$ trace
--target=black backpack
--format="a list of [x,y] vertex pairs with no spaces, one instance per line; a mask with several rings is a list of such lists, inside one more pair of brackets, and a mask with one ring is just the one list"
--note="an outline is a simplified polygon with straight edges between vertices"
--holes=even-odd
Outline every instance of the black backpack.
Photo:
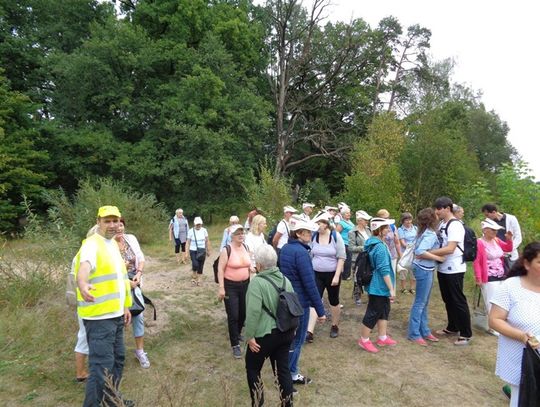
[[288,292],[285,290],[286,286],[286,279],[284,276],[282,287],[280,288],[270,279],[262,274],[258,276],[269,282],[276,290],[279,296],[275,316],[263,303],[262,306],[263,310],[269,314],[276,322],[277,327],[280,332],[285,332],[296,329],[299,324],[299,319],[303,314],[303,308],[299,300],[298,295],[294,292]]
[[[267,238],[267,243],[271,245],[273,244],[273,239],[274,237],[277,232],[277,228],[280,222],[284,221],[282,220],[280,220],[270,231]],[[287,231],[288,234],[289,230],[289,229],[286,223],[285,224]]]
[[474,230],[467,226],[462,222],[455,218],[453,218],[448,222],[443,230],[446,235],[448,235],[447,231],[450,224],[454,221],[461,222],[463,226],[465,231],[464,240],[464,248],[457,246],[463,253],[462,257],[464,262],[471,262],[475,260],[477,255],[477,238]]
[[372,266],[370,260],[368,251],[364,250],[358,254],[355,265],[356,281],[357,285],[361,287],[369,285],[372,279],[373,275],[373,271]]

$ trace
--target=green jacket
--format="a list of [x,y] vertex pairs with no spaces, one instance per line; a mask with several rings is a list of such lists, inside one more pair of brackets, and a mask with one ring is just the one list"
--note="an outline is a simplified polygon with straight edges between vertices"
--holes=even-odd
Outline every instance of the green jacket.
[[272,280],[278,287],[282,287],[283,279],[286,279],[286,291],[292,292],[293,290],[291,283],[283,275],[277,267],[272,267],[257,274],[251,281],[248,288],[246,296],[246,309],[245,332],[246,341],[255,338],[259,338],[271,333],[272,329],[276,328],[276,322],[262,307],[263,303],[275,316],[278,300],[278,292],[269,282],[259,276],[264,275]]

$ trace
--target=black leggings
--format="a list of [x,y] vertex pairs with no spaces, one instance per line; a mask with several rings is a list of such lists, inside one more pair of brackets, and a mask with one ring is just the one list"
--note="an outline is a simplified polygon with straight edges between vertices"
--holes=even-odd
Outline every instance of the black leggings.
[[240,333],[244,325],[246,314],[246,295],[249,283],[249,279],[241,282],[237,282],[226,279],[224,279],[225,296],[224,303],[227,316],[228,328],[231,346],[239,345]]
[[335,272],[319,272],[315,271],[315,278],[318,291],[321,297],[322,297],[326,288],[328,295],[328,300],[331,306],[335,306],[339,305],[339,297],[341,278],[339,284],[335,286],[331,285],[333,279],[335,275]]

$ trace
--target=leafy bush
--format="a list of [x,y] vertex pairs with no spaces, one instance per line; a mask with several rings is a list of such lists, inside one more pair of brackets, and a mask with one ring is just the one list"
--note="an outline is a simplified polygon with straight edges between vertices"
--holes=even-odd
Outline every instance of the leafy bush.
[[300,192],[299,198],[300,202],[309,202],[315,204],[317,208],[321,209],[326,205],[330,203],[331,197],[329,189],[325,182],[320,178],[316,178],[312,180],[307,180]]

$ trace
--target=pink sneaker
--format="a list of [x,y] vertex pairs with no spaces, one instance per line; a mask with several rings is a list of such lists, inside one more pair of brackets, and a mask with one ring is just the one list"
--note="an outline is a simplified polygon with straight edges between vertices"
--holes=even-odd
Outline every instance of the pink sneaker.
[[417,344],[421,346],[427,347],[428,345],[426,341],[422,338],[417,338],[419,339],[408,339],[412,342]]
[[432,334],[430,333],[429,335],[424,338],[425,339],[432,342],[439,342],[439,338],[438,338]]
[[386,338],[384,341],[379,338],[376,342],[377,345],[382,347],[383,346],[395,346],[397,343],[397,341],[393,340],[388,334]]
[[380,351],[373,345],[373,344],[370,340],[363,342],[361,338],[360,338],[357,343],[361,348],[370,353],[376,353]]

